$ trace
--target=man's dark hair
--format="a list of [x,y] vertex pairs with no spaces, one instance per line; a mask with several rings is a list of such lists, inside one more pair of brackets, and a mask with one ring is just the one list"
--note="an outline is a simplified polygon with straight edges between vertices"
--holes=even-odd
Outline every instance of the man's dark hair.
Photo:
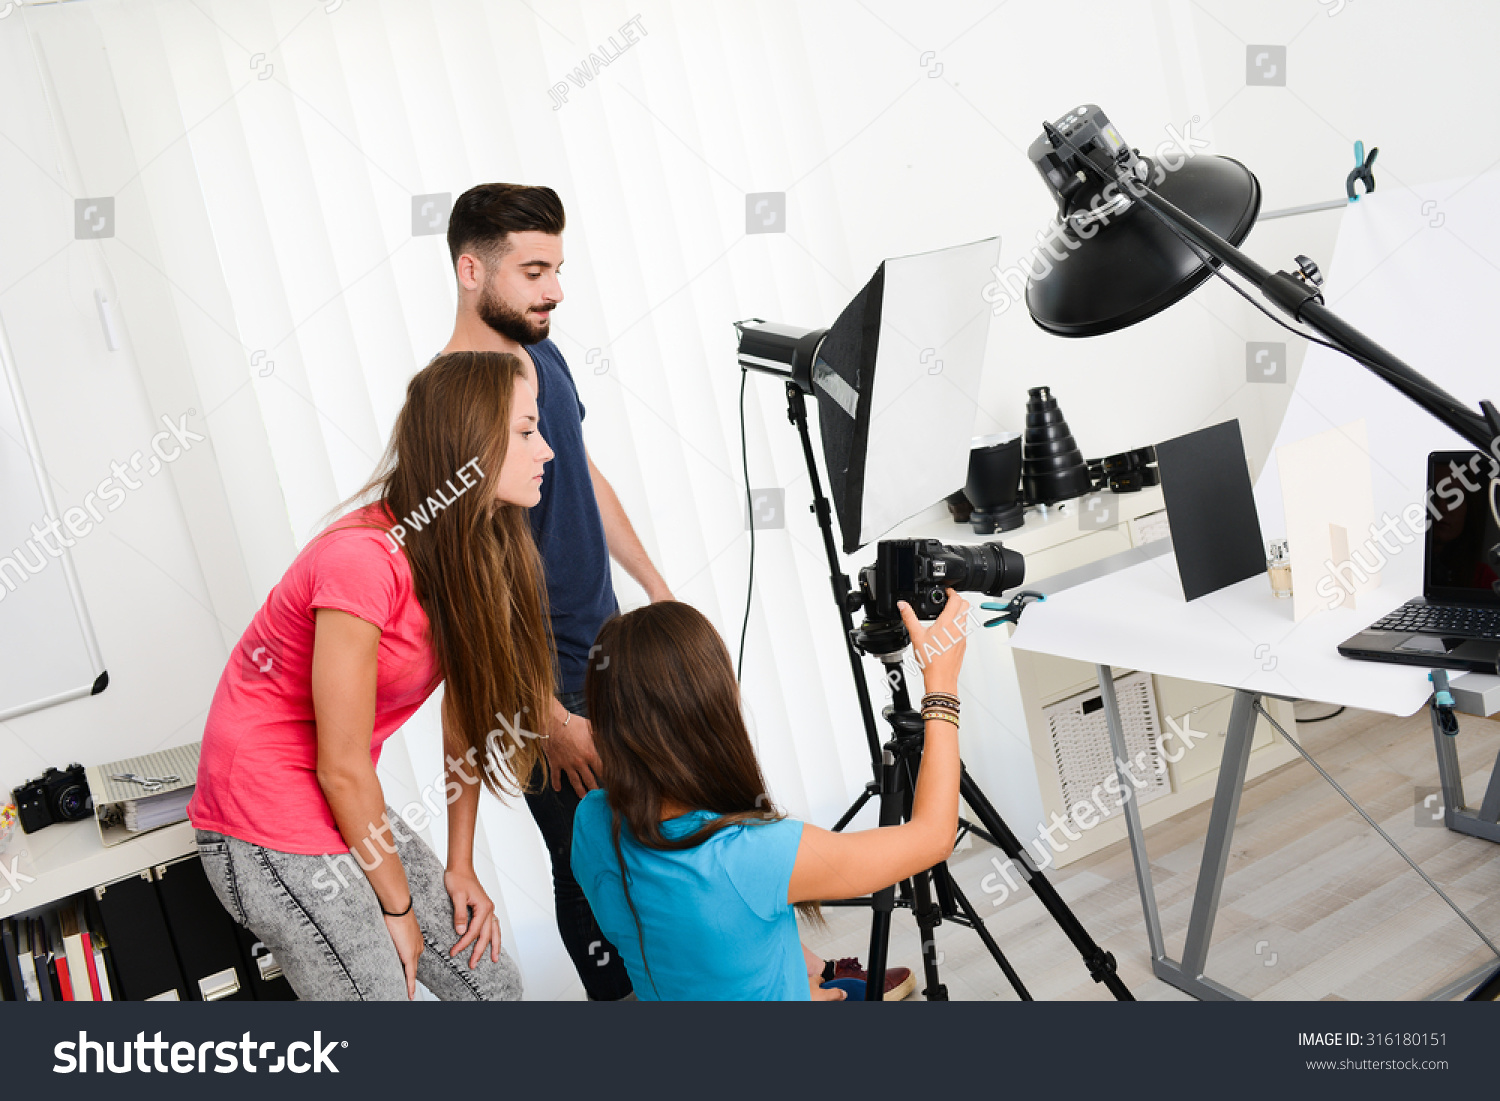
[[509,233],[535,231],[559,236],[564,230],[565,216],[561,200],[550,187],[499,183],[488,183],[475,186],[458,197],[450,213],[447,236],[451,259],[455,266],[460,255],[465,252],[479,255],[487,264],[492,263],[510,251]]

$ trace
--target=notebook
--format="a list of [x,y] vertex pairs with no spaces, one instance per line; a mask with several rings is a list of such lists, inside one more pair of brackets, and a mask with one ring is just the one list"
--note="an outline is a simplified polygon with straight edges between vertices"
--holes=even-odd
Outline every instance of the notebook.
[[1480,451],[1442,451],[1429,454],[1427,474],[1428,525],[1424,547],[1423,593],[1341,644],[1337,650],[1344,656],[1363,660],[1500,674],[1500,525],[1500,463]]

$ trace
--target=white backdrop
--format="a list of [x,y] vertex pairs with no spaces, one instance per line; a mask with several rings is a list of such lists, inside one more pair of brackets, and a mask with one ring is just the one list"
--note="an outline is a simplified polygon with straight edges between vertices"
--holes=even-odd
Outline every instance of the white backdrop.
[[[172,414],[209,438],[140,491],[74,554],[114,682],[104,695],[4,724],[0,768],[7,788],[66,758],[108,760],[195,738],[230,644],[326,510],[368,476],[411,373],[447,339],[455,295],[443,237],[413,234],[413,200],[494,179],[553,185],[568,207],[566,299],[553,324],[589,409],[587,440],[672,588],[737,640],[747,562],[731,321],[753,315],[805,326],[828,324],[881,260],[1000,234],[1002,266],[1023,256],[1053,209],[1023,153],[1042,121],[1080,102],[1100,102],[1130,141],[1148,152],[1185,128],[1256,169],[1270,208],[1337,196],[1355,136],[1378,145],[1387,187],[1479,171],[1491,149],[1432,126],[1451,105],[1494,102],[1498,13],[1486,4],[1315,3],[1162,0],[1068,5],[1042,3],[740,0],[82,0],[0,6],[0,300],[60,505],[73,503]],[[1280,338],[1223,288],[1207,286],[1171,312],[1111,337],[1074,343],[1045,336],[1015,307],[992,324],[981,394],[982,430],[1018,428],[1028,386],[1049,384],[1090,456],[1126,449],[1238,415],[1257,469],[1279,425],[1290,387],[1246,385],[1245,341]],[[798,448],[775,383],[751,378],[748,418],[751,487],[785,490],[785,529],[761,533],[745,692],[772,792],[790,811],[829,823],[868,776]],[[507,936],[534,998],[579,996],[553,927],[545,856],[525,810],[487,802],[482,831]],[[381,772],[393,802],[413,797],[438,767],[429,711],[391,743]],[[1246,248],[1277,267],[1295,250],[1326,258],[1338,214],[1258,227]],[[1245,65],[1255,43],[1285,46],[1286,84],[1251,87]],[[747,234],[747,194],[784,194],[784,230]],[[114,199],[109,237],[75,237],[75,200]],[[95,291],[112,299],[122,344],[110,352],[100,331]],[[1295,381],[1302,348],[1290,342],[1287,382]],[[627,606],[641,594],[621,576]]]
[[[1338,277],[1327,286],[1326,303],[1341,316],[1475,412],[1482,398],[1500,401],[1500,377],[1488,314],[1489,304],[1500,299],[1500,172],[1440,182],[1418,194],[1402,189],[1379,191],[1346,215],[1334,256]],[[1374,374],[1329,348],[1311,348],[1276,442],[1277,447],[1362,419],[1366,425],[1368,465],[1377,522],[1425,499],[1427,454],[1436,450],[1466,450],[1475,446]],[[1257,500],[1268,538],[1282,531],[1281,480],[1273,450],[1257,487]],[[1420,588],[1423,543],[1418,539],[1393,557],[1391,580]],[[1368,531],[1350,532],[1351,548],[1366,543]],[[1384,543],[1392,547],[1400,541],[1389,534]],[[1375,561],[1367,549],[1362,560]]]

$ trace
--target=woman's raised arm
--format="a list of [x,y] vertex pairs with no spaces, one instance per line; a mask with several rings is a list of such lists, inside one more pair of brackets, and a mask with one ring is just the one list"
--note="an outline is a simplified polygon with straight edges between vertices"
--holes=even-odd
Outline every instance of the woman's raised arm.
[[[789,903],[858,897],[887,887],[938,863],[951,853],[957,832],[960,764],[956,724],[943,719],[930,719],[925,723],[922,761],[914,794],[912,816],[905,824],[838,834],[805,823],[788,889]],[[964,651],[969,604],[951,589],[942,615],[928,630],[904,602],[899,607],[923,672],[926,691],[957,696],[957,679]]]

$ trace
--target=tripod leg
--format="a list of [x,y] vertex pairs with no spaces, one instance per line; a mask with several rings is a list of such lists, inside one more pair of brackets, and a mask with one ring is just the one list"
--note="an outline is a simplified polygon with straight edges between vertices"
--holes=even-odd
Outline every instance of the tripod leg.
[[1135,1000],[1118,976],[1115,958],[1095,942],[1042,872],[1033,870],[1021,844],[965,769],[961,766],[960,786],[961,796],[991,835],[999,841],[1001,849],[1018,864],[1031,887],[1058,925],[1079,951],[1092,977],[1105,985],[1118,1000]]
[[[895,903],[895,884],[873,894],[871,900],[873,914],[868,962],[866,1000],[883,1000],[884,983],[888,957],[891,918]],[[880,826],[899,825],[902,819],[902,802],[895,757],[891,747],[883,749],[881,768]]]
[[1003,972],[1021,1000],[1026,1001],[1034,1000],[1018,974],[1011,965],[998,944],[985,926],[981,918],[953,879],[947,864],[943,863],[933,869],[934,875],[946,883],[948,890],[973,929]]
[[[922,942],[922,962],[926,984],[923,994],[929,1001],[948,1000],[947,987],[940,981],[934,932],[941,921],[941,911],[933,899],[931,887],[932,870],[917,873],[912,879],[914,898],[913,907]],[[869,981],[874,982],[873,970]]]
[[874,793],[874,784],[868,784],[857,799],[831,829],[831,832],[841,832],[863,808]]

